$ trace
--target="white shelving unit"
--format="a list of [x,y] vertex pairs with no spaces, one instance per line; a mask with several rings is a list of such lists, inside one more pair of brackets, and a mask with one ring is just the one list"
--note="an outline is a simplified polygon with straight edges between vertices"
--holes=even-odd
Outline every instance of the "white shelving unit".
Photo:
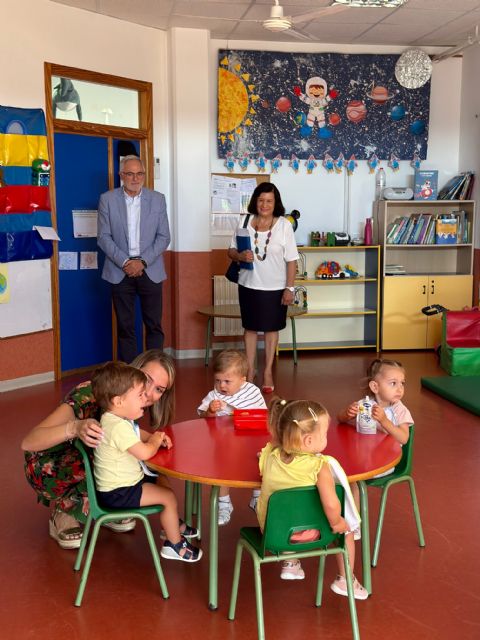
[[[305,287],[308,308],[305,314],[296,318],[296,330],[297,350],[365,348],[379,349],[379,290],[380,246],[316,247],[299,246],[298,250],[304,256],[305,262],[306,278],[297,277],[295,287]],[[355,278],[345,278],[319,279],[314,276],[317,268],[323,261],[336,261],[342,268],[347,264],[352,266],[359,275]],[[288,327],[280,333],[279,351],[292,349],[291,327]],[[300,307],[303,302],[303,293],[297,290]],[[299,259],[299,275],[303,269],[302,261]]]

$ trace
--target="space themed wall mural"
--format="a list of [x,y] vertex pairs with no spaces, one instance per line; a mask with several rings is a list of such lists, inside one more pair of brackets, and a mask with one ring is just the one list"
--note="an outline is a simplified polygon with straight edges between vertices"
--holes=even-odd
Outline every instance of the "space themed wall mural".
[[264,164],[276,159],[278,167],[283,157],[295,169],[301,159],[313,161],[339,158],[365,160],[376,158],[396,162],[414,158],[425,159],[427,153],[430,95],[430,81],[418,89],[406,89],[397,83],[394,70],[399,55],[376,55],[328,53],[316,54],[237,50],[220,50],[218,61],[218,157],[238,161],[240,165],[252,162]]

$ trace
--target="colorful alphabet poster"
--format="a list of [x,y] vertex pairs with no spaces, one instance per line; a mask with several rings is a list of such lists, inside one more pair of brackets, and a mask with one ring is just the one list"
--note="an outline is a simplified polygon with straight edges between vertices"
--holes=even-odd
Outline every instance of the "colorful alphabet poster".
[[382,160],[393,156],[402,160],[411,159],[416,153],[421,160],[427,156],[430,92],[430,81],[417,90],[406,89],[397,83],[394,71],[399,55],[372,55],[325,53],[320,54],[235,50],[220,50],[218,70],[218,158],[225,158],[229,152],[236,158],[261,156],[270,159],[275,157],[307,159],[311,156],[318,158],[329,154],[334,158],[340,156],[366,160],[374,154]]

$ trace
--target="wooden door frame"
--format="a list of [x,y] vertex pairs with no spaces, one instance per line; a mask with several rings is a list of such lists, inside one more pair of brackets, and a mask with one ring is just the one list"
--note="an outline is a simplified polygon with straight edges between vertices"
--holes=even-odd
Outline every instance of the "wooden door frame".
[[[114,184],[113,163],[113,139],[140,140],[140,154],[145,166],[147,187],[153,188],[154,169],[153,156],[153,118],[152,83],[93,71],[69,67],[44,61],[45,102],[46,106],[47,140],[51,168],[50,187],[52,226],[57,229],[55,178],[54,133],[65,133],[105,137],[108,142],[108,166],[109,186],[111,190]],[[53,117],[52,76],[61,76],[73,79],[138,91],[139,127],[135,128],[85,122],[65,120]],[[61,378],[60,315],[58,264],[58,245],[54,242],[54,250],[51,263],[52,301],[52,321],[54,336],[54,371],[55,379]],[[116,330],[112,314],[112,328],[113,354],[116,350]]]

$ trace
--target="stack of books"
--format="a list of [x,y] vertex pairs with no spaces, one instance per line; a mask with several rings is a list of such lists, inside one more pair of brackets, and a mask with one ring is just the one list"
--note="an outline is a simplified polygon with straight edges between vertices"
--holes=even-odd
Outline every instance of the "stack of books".
[[451,178],[441,190],[438,194],[438,200],[470,200],[472,193],[474,184],[475,176],[474,172],[465,172]]
[[455,225],[455,242],[450,239],[449,243],[464,244],[468,244],[471,232],[471,224],[465,211],[461,210],[458,211],[452,211],[449,215],[428,213],[423,214],[415,213],[410,215],[398,217],[387,227],[386,245],[426,245],[439,243],[436,238],[441,236],[437,231],[437,221],[447,218],[453,221],[449,223],[452,230]]
[[386,240],[387,244],[434,244],[435,240],[435,227],[434,220],[435,216],[432,214],[412,214],[409,216],[403,216],[398,218],[388,227]]
[[386,264],[385,267],[385,275],[403,275],[407,272],[406,271],[404,266],[399,264]]

